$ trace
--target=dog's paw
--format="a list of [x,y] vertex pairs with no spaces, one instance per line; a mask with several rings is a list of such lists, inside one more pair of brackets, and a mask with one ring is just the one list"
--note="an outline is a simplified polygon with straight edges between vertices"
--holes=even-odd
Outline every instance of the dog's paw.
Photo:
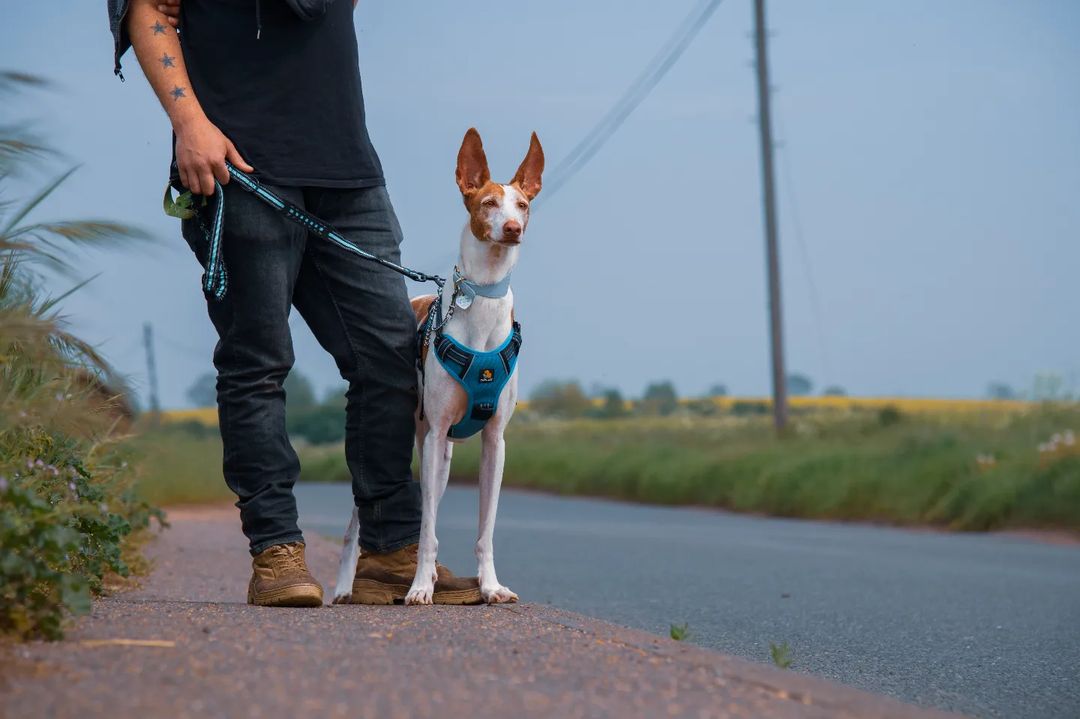
[[499,585],[489,588],[481,587],[481,595],[483,600],[488,604],[505,603],[516,603],[518,600],[518,595],[505,586]]
[[346,594],[335,595],[332,600],[332,604],[351,604],[351,593],[344,593]]
[[433,585],[429,584],[425,586],[412,586],[406,596],[403,602],[407,605],[431,605],[433,602],[432,598],[434,591]]

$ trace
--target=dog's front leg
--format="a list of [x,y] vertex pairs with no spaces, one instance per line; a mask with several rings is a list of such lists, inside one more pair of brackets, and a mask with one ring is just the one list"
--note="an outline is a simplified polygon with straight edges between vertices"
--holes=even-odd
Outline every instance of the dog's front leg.
[[422,513],[418,554],[417,571],[410,589],[405,598],[405,604],[432,604],[436,574],[436,561],[438,545],[435,529],[438,505],[447,484],[452,454],[452,445],[446,435],[446,428],[432,424],[423,442],[421,465]]
[[486,427],[482,436],[482,451],[479,482],[480,509],[479,514],[479,532],[475,551],[478,562],[478,573],[481,595],[484,601],[490,604],[494,603],[517,602],[518,596],[508,588],[499,583],[495,570],[493,552],[493,534],[505,460],[505,444],[502,425]]

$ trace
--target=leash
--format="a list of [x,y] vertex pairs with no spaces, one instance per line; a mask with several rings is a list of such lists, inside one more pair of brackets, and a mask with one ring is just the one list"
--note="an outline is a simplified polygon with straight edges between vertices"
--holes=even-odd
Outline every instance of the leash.
[[[318,237],[329,241],[366,260],[374,262],[417,282],[434,282],[441,290],[446,280],[440,276],[417,271],[368,252],[349,240],[327,223],[290,202],[281,198],[250,176],[227,162],[226,166],[231,178],[241,187],[292,221]],[[217,198],[211,229],[202,228],[208,239],[209,252],[203,279],[203,290],[207,297],[219,301],[225,297],[228,285],[228,277],[221,251],[224,210],[224,196],[220,185],[215,179],[215,194]]]

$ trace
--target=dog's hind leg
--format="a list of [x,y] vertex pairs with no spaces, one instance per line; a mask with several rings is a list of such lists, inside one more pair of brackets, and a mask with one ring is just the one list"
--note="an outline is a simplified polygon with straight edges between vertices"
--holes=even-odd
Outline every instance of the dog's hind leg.
[[359,544],[359,520],[357,507],[353,506],[351,518],[344,536],[342,553],[333,600],[334,604],[349,603],[352,593],[352,587],[360,551]]
[[490,604],[496,603],[517,602],[518,596],[508,588],[499,583],[495,570],[493,552],[493,534],[505,460],[505,444],[502,425],[485,427],[482,437],[482,450],[479,481],[479,534],[475,549],[478,565],[478,573],[481,595],[484,601]]

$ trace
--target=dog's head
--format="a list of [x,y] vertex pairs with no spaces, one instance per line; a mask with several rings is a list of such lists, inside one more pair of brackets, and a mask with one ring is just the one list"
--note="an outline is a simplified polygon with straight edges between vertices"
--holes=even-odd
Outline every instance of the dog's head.
[[456,179],[470,216],[471,233],[480,241],[509,246],[520,244],[528,222],[530,205],[541,189],[541,177],[544,166],[544,153],[536,133],[532,133],[529,151],[509,184],[492,183],[480,136],[475,128],[470,128],[464,138],[457,159]]

